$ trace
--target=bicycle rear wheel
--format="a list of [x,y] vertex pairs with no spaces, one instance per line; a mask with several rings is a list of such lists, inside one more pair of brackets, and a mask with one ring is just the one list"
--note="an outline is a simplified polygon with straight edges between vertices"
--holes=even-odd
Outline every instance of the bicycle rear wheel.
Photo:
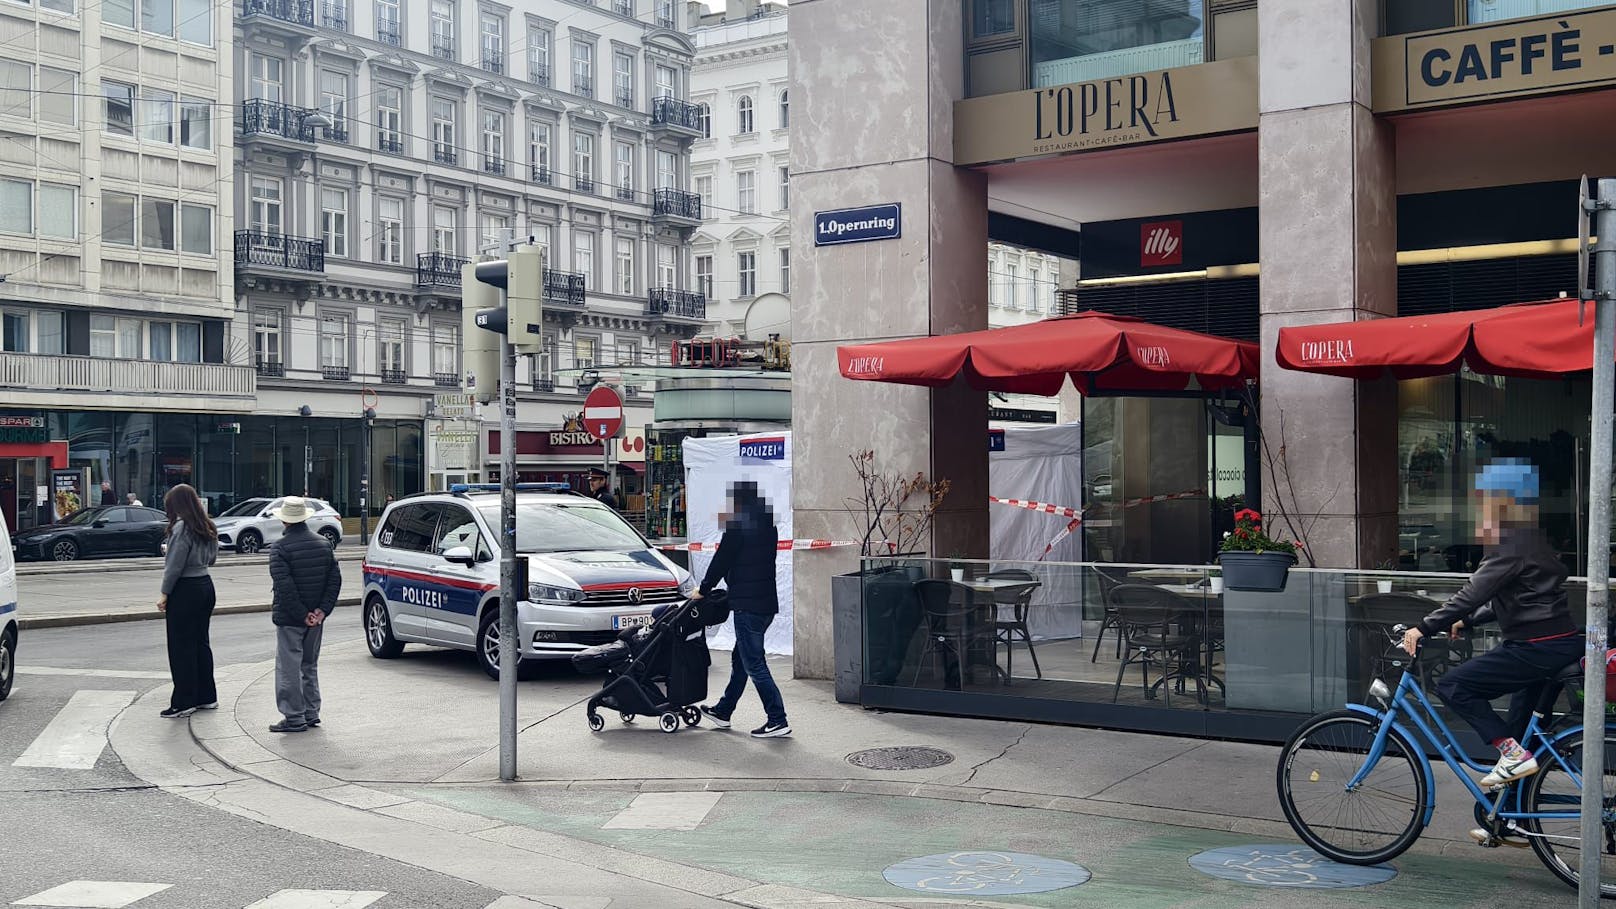
[[[1520,822],[1531,835],[1531,844],[1541,861],[1559,878],[1574,888],[1579,887],[1581,858],[1580,823],[1581,788],[1558,760],[1546,754],[1538,754],[1540,771],[1525,781],[1522,800],[1530,812],[1575,812],[1576,816],[1560,819],[1535,819]],[[1600,876],[1602,899],[1616,899],[1616,825],[1612,819],[1616,811],[1616,732],[1605,732],[1604,811],[1602,854]],[[1583,733],[1579,730],[1560,740],[1555,749],[1569,765],[1580,772],[1583,761]]]
[[1423,830],[1427,783],[1415,745],[1395,729],[1389,731],[1382,756],[1359,785],[1350,791],[1346,785],[1366,763],[1381,720],[1361,713],[1343,710],[1320,714],[1305,722],[1284,745],[1277,771],[1278,794],[1285,816],[1300,838],[1316,852],[1340,863],[1374,865],[1393,859],[1412,845]]

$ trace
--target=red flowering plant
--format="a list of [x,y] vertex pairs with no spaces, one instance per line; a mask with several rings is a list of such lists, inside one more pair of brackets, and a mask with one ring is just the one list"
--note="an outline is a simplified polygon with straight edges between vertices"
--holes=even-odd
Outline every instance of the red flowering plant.
[[1250,509],[1242,509],[1234,514],[1236,525],[1234,530],[1225,533],[1220,547],[1221,551],[1266,552],[1281,553],[1296,556],[1301,544],[1296,542],[1271,539],[1262,528],[1262,517],[1257,511]]

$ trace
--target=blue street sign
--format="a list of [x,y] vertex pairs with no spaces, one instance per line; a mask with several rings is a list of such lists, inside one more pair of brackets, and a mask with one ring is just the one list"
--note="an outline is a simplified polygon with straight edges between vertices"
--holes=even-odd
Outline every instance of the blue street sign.
[[872,206],[815,213],[815,246],[823,246],[899,238],[901,234],[901,204],[893,203]]

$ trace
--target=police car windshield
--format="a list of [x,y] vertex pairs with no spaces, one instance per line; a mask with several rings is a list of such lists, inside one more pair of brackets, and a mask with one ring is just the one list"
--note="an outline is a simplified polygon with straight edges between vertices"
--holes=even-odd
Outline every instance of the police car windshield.
[[[597,504],[519,503],[517,507],[517,544],[520,552],[537,553],[575,551],[629,551],[643,549],[645,545],[637,533],[612,510]],[[499,504],[479,505],[488,526],[498,529],[501,525]]]

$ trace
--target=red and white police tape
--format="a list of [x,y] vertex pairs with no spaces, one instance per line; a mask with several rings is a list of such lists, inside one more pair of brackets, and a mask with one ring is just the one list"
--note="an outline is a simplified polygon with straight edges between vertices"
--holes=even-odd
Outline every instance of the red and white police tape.
[[[777,551],[821,549],[859,545],[858,541],[807,539],[789,539],[777,541]],[[718,543],[690,542],[692,543],[661,545],[656,548],[666,551],[705,552],[717,550]]]

